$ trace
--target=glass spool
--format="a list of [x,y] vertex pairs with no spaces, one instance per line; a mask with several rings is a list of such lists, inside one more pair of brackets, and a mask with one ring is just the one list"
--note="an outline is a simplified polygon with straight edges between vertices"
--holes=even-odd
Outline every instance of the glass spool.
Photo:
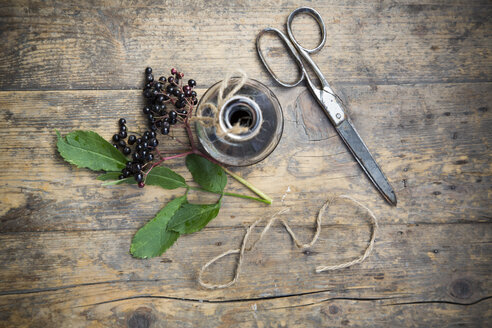
[[[219,92],[222,82],[218,82],[206,91],[197,107],[198,115],[197,130],[198,138],[205,152],[213,158],[226,165],[243,166],[254,164],[266,158],[275,148],[280,140],[283,129],[283,116],[280,104],[277,98],[266,86],[255,80],[247,79],[242,87],[233,95],[228,95],[241,79],[237,78],[231,78],[223,93],[226,98],[218,108]],[[213,118],[213,125],[204,121],[200,122],[200,116],[206,118]],[[207,104],[211,104],[217,108],[216,114]],[[239,125],[240,129],[234,129]]]

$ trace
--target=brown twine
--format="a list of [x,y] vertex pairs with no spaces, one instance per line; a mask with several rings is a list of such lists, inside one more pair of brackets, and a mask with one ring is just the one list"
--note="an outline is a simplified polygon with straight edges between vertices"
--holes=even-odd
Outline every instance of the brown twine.
[[[206,127],[215,127],[217,136],[222,137],[231,134],[238,135],[247,132],[249,128],[241,126],[239,122],[233,125],[231,128],[224,131],[219,123],[219,112],[223,105],[233,97],[244,85],[247,79],[247,75],[243,70],[239,69],[236,72],[228,73],[222,82],[218,91],[217,101],[216,105],[212,103],[208,102],[200,106],[197,111],[197,116],[191,119],[193,120],[199,122]],[[239,79],[231,91],[230,91],[224,96],[225,89],[230,85],[231,81],[235,75],[239,75]],[[213,116],[203,116],[202,113],[208,107],[211,111]]]
[[[257,219],[252,225],[248,227],[242,241],[240,249],[231,249],[215,257],[205,264],[200,270],[198,277],[198,281],[201,286],[208,289],[215,289],[226,288],[236,283],[239,277],[245,251],[251,251],[263,237],[277,219],[278,216],[289,211],[289,209],[284,209],[274,214],[270,219],[257,240],[254,241],[251,247],[245,248],[251,233],[255,227],[263,218]],[[376,233],[378,226],[376,217],[371,210],[350,196],[344,195],[330,197],[320,209],[316,221],[316,230],[311,242],[304,244],[300,241],[284,219],[279,219],[293,240],[297,248],[308,248],[314,245],[317,241],[321,231],[321,220],[328,207],[337,199],[347,199],[366,211],[369,215],[371,219],[371,224],[372,228],[370,241],[365,250],[363,255],[351,261],[336,265],[324,266],[318,266],[314,269],[316,273],[341,269],[363,262],[369,256],[373,249]],[[228,255],[240,253],[239,255],[234,276],[232,280],[225,284],[211,284],[203,281],[202,276],[205,270],[212,264],[218,260]]]

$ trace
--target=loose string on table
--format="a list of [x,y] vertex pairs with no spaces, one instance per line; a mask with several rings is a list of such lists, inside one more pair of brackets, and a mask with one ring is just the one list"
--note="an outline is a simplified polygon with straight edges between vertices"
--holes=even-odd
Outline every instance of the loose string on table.
[[[251,247],[246,248],[247,242],[255,226],[264,219],[262,218],[257,219],[252,225],[248,227],[242,241],[240,248],[227,250],[227,251],[215,257],[205,264],[200,270],[198,277],[198,281],[201,286],[208,289],[217,289],[229,287],[236,283],[239,277],[245,253],[254,249],[258,242],[260,242],[275,221],[283,214],[289,211],[289,209],[283,209],[272,216],[268,221],[266,225],[260,234],[259,238],[253,242]],[[296,247],[302,249],[312,247],[318,239],[321,231],[321,221],[324,214],[329,207],[338,199],[345,199],[350,201],[357,206],[365,210],[371,219],[371,235],[369,243],[362,255],[354,260],[335,265],[325,265],[316,267],[314,272],[319,273],[326,271],[331,271],[349,267],[363,262],[371,253],[374,247],[376,232],[378,227],[377,218],[371,210],[350,196],[344,195],[333,196],[328,199],[320,209],[316,221],[316,229],[313,238],[309,243],[303,244],[298,238],[284,219],[280,217],[280,221],[292,238]],[[227,283],[223,284],[212,284],[203,281],[203,274],[208,267],[220,259],[231,254],[239,254],[233,279]]]

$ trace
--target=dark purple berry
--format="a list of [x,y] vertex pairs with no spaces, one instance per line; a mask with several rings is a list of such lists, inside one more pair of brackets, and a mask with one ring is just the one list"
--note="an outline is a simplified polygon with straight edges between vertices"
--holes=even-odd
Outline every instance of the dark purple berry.
[[119,175],[118,179],[121,180],[125,178],[123,174]]
[[133,145],[136,141],[136,139],[137,139],[135,135],[130,135],[128,138],[128,143],[129,145]]
[[144,182],[139,182],[138,185],[139,188],[144,188],[145,185]]
[[145,106],[143,109],[143,113],[147,115],[148,114],[149,114],[151,110],[149,106]]
[[141,144],[143,140],[141,139],[143,138],[137,138],[136,142],[137,144]]
[[121,125],[120,127],[120,131],[127,131],[127,129],[126,125]]
[[127,136],[127,132],[125,131],[120,131],[119,135],[121,139],[125,139]]
[[170,111],[169,113],[169,117],[171,120],[176,118],[177,116],[177,115],[176,111]]
[[130,170],[125,168],[125,169],[122,170],[122,173],[125,178],[130,176],[131,175],[131,171]]
[[175,103],[175,107],[179,109],[183,108],[184,106],[185,108],[186,102],[184,99],[181,99]]
[[154,80],[154,78],[152,74],[147,74],[146,77],[146,81],[149,82],[153,82]]
[[119,125],[122,126],[126,124],[126,119],[124,118],[120,118],[119,121]]
[[168,135],[169,133],[169,127],[167,127],[163,126],[161,130],[161,133],[164,135]]
[[172,76],[169,76],[168,78],[168,82],[171,84],[173,84],[175,80],[176,79]]
[[123,152],[125,155],[129,155],[131,153],[131,149],[128,147],[124,147]]
[[156,101],[158,104],[162,104],[165,100],[164,95],[159,95],[156,99]]
[[159,77],[159,80],[161,83],[165,83],[166,82],[166,78],[164,76],[160,76],[162,77]]
[[188,82],[188,86],[192,87],[192,88],[196,86],[196,81],[192,79],[191,78]]
[[113,144],[114,149],[115,148],[117,148],[119,147],[115,144]]
[[152,68],[151,67],[147,67],[145,70],[145,74],[148,75],[148,74],[152,74]]
[[152,91],[149,89],[145,89],[144,92],[144,97],[147,98],[151,98],[152,96]]
[[136,173],[134,176],[134,179],[139,183],[143,181],[143,177],[142,173],[138,172],[140,173]]
[[148,144],[152,147],[157,147],[158,145],[158,140],[155,138],[151,138],[153,139],[150,139]]
[[154,157],[152,153],[148,153],[146,157],[146,160],[149,162],[153,161]]
[[120,136],[118,134],[114,134],[116,135],[113,135],[112,139],[114,142],[118,142],[120,140]]
[[194,99],[197,95],[198,94],[194,91],[193,92],[192,90],[191,95]]
[[170,72],[171,72],[171,74],[175,75],[175,74],[179,73],[178,72],[176,68],[172,68]]
[[139,161],[141,158],[140,154],[138,152],[134,152],[132,156],[133,160],[135,161]]
[[121,139],[118,143],[119,146],[123,148],[126,147],[126,142],[125,141]]

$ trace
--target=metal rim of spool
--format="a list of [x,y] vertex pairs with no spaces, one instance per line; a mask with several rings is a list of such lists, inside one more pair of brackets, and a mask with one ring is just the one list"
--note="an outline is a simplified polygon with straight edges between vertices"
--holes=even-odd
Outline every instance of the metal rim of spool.
[[[241,96],[234,96],[227,101],[222,107],[219,111],[219,125],[222,130],[226,133],[225,137],[238,141],[245,141],[249,140],[254,137],[259,133],[260,129],[263,119],[262,112],[257,103],[251,99],[247,97]],[[234,107],[239,105],[243,105],[249,113],[253,119],[253,123],[251,127],[249,127],[248,131],[240,134],[236,134],[229,132],[233,127],[233,125],[230,120],[231,115],[233,114],[235,109]],[[238,105],[230,105],[233,103],[238,103]]]

